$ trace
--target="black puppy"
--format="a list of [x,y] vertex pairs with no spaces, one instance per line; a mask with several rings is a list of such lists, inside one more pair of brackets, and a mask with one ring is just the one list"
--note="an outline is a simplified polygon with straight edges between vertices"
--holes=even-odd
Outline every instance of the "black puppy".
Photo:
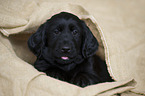
[[107,70],[107,67],[105,61],[103,61],[97,56],[95,54],[98,48],[98,43],[96,39],[93,35],[90,30],[82,20],[81,20],[76,16],[70,13],[64,12],[59,13],[53,16],[46,22],[40,26],[36,33],[35,33],[30,37],[28,41],[28,45],[30,49],[37,57],[37,59],[34,65],[35,68],[40,71],[44,72],[48,75],[53,77],[82,87],[103,82],[108,82],[113,81],[110,76]]

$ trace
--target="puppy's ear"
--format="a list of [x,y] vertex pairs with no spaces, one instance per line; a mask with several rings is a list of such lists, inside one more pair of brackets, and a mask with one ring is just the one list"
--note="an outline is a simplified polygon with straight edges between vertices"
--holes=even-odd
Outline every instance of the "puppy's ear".
[[28,46],[31,51],[38,57],[40,57],[42,52],[42,50],[45,45],[46,39],[45,35],[45,31],[44,26],[45,28],[45,23],[41,25],[36,32],[32,35],[31,36],[28,41],[27,44],[28,42]]
[[84,21],[82,21],[83,33],[83,41],[84,39],[83,44],[82,48],[83,47],[82,49],[82,53],[85,58],[89,57],[95,54],[98,49],[99,44],[98,43],[98,42],[90,30],[87,26]]

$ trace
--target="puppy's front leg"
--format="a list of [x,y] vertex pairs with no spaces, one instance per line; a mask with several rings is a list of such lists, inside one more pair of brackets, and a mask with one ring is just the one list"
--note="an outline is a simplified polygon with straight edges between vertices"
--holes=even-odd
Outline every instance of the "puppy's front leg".
[[96,84],[99,82],[100,82],[100,81],[99,77],[93,74],[82,72],[81,72],[76,75],[76,76],[72,78],[70,82],[81,87],[85,87],[89,85]]
[[53,77],[60,80],[66,81],[67,79],[67,77],[64,71],[56,68],[50,68],[46,70],[45,73],[49,76]]

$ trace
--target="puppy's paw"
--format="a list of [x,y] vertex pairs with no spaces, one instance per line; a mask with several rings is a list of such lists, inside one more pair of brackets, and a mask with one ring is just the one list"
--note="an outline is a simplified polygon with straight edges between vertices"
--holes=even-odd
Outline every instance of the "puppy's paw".
[[65,76],[64,72],[63,72],[59,70],[47,70],[46,73],[47,75],[57,79],[65,81],[66,80],[66,76]]
[[78,73],[75,77],[71,79],[71,83],[72,83],[81,87],[85,87],[89,85],[91,85],[97,82],[93,80],[95,78],[92,78],[92,76],[88,74],[82,73]]

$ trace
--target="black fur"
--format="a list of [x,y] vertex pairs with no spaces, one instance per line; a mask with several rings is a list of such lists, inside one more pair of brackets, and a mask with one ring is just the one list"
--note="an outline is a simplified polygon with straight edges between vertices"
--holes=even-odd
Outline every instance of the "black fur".
[[38,70],[42,72],[44,72],[48,75],[53,77],[82,87],[103,82],[109,82],[114,80],[110,77],[110,76],[107,70],[107,67],[105,61],[103,61],[97,56],[95,54],[99,46],[97,41],[90,30],[86,25],[84,21],[81,20],[76,16],[70,13],[65,12],[61,12],[61,13],[55,15],[40,26],[36,33],[35,33],[30,37],[28,41],[28,45],[30,49],[37,57],[37,59],[34,65],[34,67]]

